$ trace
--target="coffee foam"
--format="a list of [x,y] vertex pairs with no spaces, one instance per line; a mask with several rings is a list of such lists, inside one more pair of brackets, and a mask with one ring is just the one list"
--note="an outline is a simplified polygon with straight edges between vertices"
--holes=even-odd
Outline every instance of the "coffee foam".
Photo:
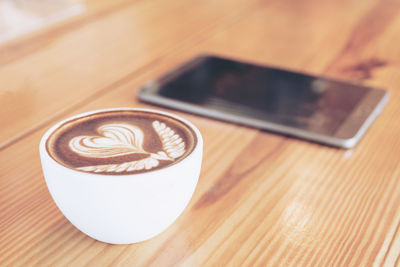
[[140,173],[163,168],[178,162],[192,152],[197,141],[194,131],[186,124],[172,117],[151,112],[134,110],[115,110],[102,112],[71,120],[58,127],[50,136],[46,144],[47,150],[53,159],[67,167],[87,172],[110,174],[125,174]]

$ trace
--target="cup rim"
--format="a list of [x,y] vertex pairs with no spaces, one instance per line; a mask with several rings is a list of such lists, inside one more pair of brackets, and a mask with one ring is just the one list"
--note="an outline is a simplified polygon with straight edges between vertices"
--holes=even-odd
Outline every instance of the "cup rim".
[[[118,107],[116,108],[112,108],[98,109],[85,112],[74,115],[60,121],[56,123],[47,130],[43,135],[40,142],[39,146],[39,150],[40,154],[44,156],[48,159],[54,164],[64,169],[69,172],[82,174],[94,177],[111,177],[114,179],[126,177],[140,177],[159,174],[170,170],[178,166],[191,159],[196,154],[195,152],[202,148],[203,144],[202,136],[198,128],[189,121],[177,115],[159,110],[147,108]],[[78,170],[74,168],[68,167],[54,159],[46,149],[46,145],[47,141],[53,132],[59,128],[60,126],[73,120],[94,114],[105,112],[111,112],[113,111],[139,111],[153,113],[168,116],[173,118],[186,125],[192,129],[196,136],[197,140],[192,151],[185,157],[175,164],[163,168],[140,173],[120,174],[117,175],[113,174],[95,173]]]

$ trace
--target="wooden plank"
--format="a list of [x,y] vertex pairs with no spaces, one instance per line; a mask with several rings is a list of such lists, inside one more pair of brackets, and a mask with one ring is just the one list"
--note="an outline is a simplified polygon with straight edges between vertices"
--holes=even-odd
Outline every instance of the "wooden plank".
[[222,2],[204,1],[195,6],[180,0],[169,2],[156,0],[152,1],[136,1],[132,4],[107,15],[92,19],[78,28],[60,35],[56,33],[47,35],[42,39],[37,40],[43,46],[35,52],[3,65],[0,71],[0,81],[2,88],[0,95],[3,116],[0,117],[0,123],[9,126],[0,130],[0,148],[15,141],[53,117],[64,113],[75,104],[92,98],[108,89],[108,85],[136,74],[141,69],[156,63],[162,56],[172,51],[177,51],[183,45],[194,44],[212,32],[216,25],[223,25],[224,21],[243,13],[251,6],[251,1],[239,1],[228,5],[226,1]]
[[111,14],[119,9],[121,9],[130,4],[133,4],[138,1],[120,0],[111,1],[103,0],[96,1],[92,0],[88,0],[83,3],[84,11],[83,13],[71,17],[39,29],[30,32],[5,42],[0,45],[0,65],[4,65],[27,56],[35,53],[46,47],[48,43],[62,35],[77,29],[83,25]]

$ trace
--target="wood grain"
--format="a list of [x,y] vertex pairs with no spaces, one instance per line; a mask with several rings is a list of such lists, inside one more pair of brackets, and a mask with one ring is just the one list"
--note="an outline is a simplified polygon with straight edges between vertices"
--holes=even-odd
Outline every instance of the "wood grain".
[[[188,9],[186,1],[175,1],[166,3],[165,1],[136,1],[105,15],[91,17],[86,24],[68,31],[63,31],[64,34],[50,33],[37,41],[42,44],[42,49],[26,56],[21,60],[15,60],[3,65],[0,71],[0,82],[6,89],[0,94],[0,104],[9,115],[1,117],[0,123],[10,125],[0,132],[0,148],[16,140],[28,132],[43,125],[43,118],[51,118],[54,114],[58,115],[64,113],[80,100],[92,99],[94,95],[108,90],[108,86],[119,80],[129,78],[151,65],[156,64],[158,59],[163,55],[174,50],[187,43],[195,43],[205,34],[209,34],[215,24],[229,18],[242,11],[240,2],[233,5],[223,6],[223,2],[216,4],[212,1],[204,2],[196,7],[196,12],[183,12]],[[222,9],[226,14],[217,11]],[[192,32],[198,32],[197,36]]]
[[[0,51],[9,51],[0,55],[1,106],[0,157],[0,266],[101,266],[105,265],[130,266],[394,266],[400,263],[400,120],[400,92],[398,88],[400,81],[399,50],[395,44],[400,42],[400,6],[398,1],[288,1],[205,1],[193,4],[178,0],[166,2],[156,0],[125,2],[112,2],[103,1],[79,17],[7,44]],[[39,140],[48,127],[61,119],[89,110],[112,107],[154,107],[137,101],[136,90],[142,85],[199,53],[214,53],[260,63],[331,76],[386,88],[392,93],[389,103],[358,146],[350,150],[342,150],[189,114],[168,110],[188,119],[198,126],[204,137],[204,160],[198,187],[189,205],[175,223],[159,236],[139,244],[114,246],[95,241],[79,231],[67,221],[54,204],[43,180],[38,153]]]

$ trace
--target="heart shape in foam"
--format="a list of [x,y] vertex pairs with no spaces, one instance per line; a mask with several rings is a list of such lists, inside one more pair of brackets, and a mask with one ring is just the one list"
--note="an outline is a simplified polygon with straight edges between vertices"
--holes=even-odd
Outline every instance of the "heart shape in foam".
[[81,156],[93,158],[106,158],[138,153],[150,154],[142,148],[143,144],[144,135],[141,129],[135,126],[126,124],[107,124],[98,128],[98,131],[101,136],[78,136],[73,138],[69,143],[70,149]]
[[127,124],[109,124],[101,126],[97,130],[101,136],[82,136],[74,137],[69,143],[70,149],[81,156],[96,158],[106,158],[137,153],[148,154],[148,157],[142,159],[120,163],[88,166],[82,166],[77,169],[90,172],[115,172],[138,171],[145,169],[148,170],[158,166],[160,160],[172,161],[182,156],[185,152],[185,143],[182,138],[164,123],[155,120],[152,124],[153,128],[159,137],[162,144],[163,150],[156,153],[151,153],[144,150],[142,146],[143,144],[144,135],[140,128]]

